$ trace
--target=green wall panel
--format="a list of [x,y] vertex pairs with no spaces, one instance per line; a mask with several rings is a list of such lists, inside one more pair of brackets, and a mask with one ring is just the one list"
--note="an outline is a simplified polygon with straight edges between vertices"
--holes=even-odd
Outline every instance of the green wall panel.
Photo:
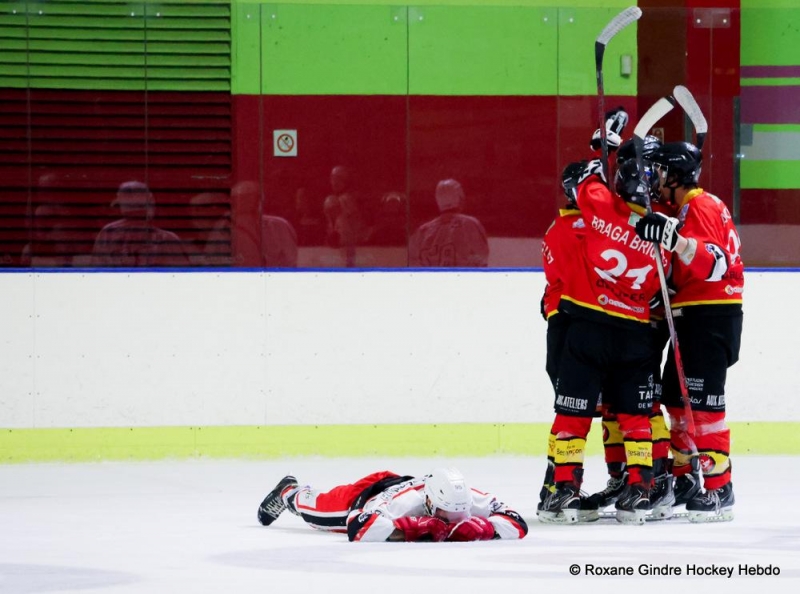
[[557,43],[556,10],[530,7],[467,6],[419,6],[409,8],[409,89],[411,94],[434,95],[554,95],[557,87],[557,64],[555,58]]
[[336,6],[268,5],[261,8],[262,38],[262,94],[407,94],[407,45],[406,8],[386,6]]
[[740,165],[740,185],[742,189],[795,189],[800,188],[800,166],[797,161],[769,161],[765,160],[759,161],[743,159]]
[[234,8],[232,16],[232,74],[231,89],[234,94],[259,94],[261,90],[261,38],[261,6],[253,3],[239,3]]
[[[568,95],[595,95],[596,89],[594,42],[597,36],[618,11],[618,8],[563,8],[559,10],[558,45],[557,61],[559,66],[559,87],[551,94]],[[637,28],[635,23],[617,34],[607,45],[603,61],[604,90],[607,95],[624,95],[633,96],[637,94],[636,58],[637,52]],[[631,55],[633,61],[632,74],[626,77],[620,74],[620,59],[623,54]]]
[[741,8],[741,42],[740,61],[742,66],[758,66],[771,65],[780,66],[800,64],[800,11],[795,0],[795,5],[791,8]]
[[117,0],[63,0],[7,2],[0,0],[0,87],[109,90],[116,89],[139,90],[229,90],[231,78],[231,5],[225,0],[194,0],[122,3]]

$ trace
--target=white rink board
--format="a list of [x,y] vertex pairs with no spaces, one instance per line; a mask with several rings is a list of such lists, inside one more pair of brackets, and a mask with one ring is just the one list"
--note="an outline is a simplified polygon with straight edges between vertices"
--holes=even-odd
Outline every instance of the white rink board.
[[[140,272],[0,273],[0,378],[1,426],[8,428],[346,424],[551,422],[553,408],[545,371],[545,324],[538,311],[545,278],[541,271],[385,272],[294,272],[278,273],[254,272]],[[741,361],[729,371],[728,402],[730,421],[800,421],[800,401],[792,395],[800,381],[800,327],[792,320],[800,299],[800,273],[747,272],[745,294],[745,321]]]

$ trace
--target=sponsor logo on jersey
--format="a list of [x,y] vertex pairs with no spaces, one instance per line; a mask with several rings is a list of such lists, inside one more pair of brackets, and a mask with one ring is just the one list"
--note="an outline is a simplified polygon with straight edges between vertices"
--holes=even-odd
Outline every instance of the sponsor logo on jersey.
[[556,405],[558,406],[575,410],[587,410],[588,404],[588,399],[580,399],[572,397],[566,397],[559,394],[556,400]]
[[620,301],[611,298],[604,294],[601,294],[597,299],[599,304],[602,306],[610,305],[618,308],[630,311],[637,313],[644,313],[645,309],[639,306],[631,306]]
[[739,294],[743,293],[743,287],[734,287],[728,284],[725,288],[725,293],[729,295]]

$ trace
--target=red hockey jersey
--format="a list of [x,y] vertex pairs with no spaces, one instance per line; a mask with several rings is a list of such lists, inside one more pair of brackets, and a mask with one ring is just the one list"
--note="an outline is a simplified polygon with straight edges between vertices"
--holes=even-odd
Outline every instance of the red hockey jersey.
[[[562,299],[587,309],[606,314],[618,320],[627,320],[644,323],[649,323],[649,300],[659,289],[659,280],[655,263],[656,250],[654,244],[640,239],[635,232],[635,225],[643,212],[641,208],[630,205],[615,195],[594,175],[578,186],[577,202],[586,225],[586,234],[580,252],[581,258],[575,262],[576,270],[569,277]],[[666,267],[668,263],[659,249],[658,253]]]
[[549,227],[544,236],[542,244],[542,254],[543,268],[547,283],[544,294],[544,314],[548,318],[557,313],[559,304],[566,282],[568,272],[574,271],[575,263],[580,261],[580,243],[585,233],[586,226],[579,210],[575,209],[561,209],[558,216]]
[[744,284],[744,266],[740,254],[741,242],[729,211],[723,202],[715,196],[698,188],[687,193],[677,216],[681,223],[679,233],[688,239],[694,239],[697,243],[693,257],[687,258],[686,252],[680,257],[674,257],[672,279],[677,292],[672,301],[672,308],[700,305],[731,304],[741,304]]

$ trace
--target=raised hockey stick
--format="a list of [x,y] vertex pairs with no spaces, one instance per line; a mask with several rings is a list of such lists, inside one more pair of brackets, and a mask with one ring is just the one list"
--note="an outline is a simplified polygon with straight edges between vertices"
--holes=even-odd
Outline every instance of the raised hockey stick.
[[685,86],[679,85],[673,89],[673,96],[678,103],[689,117],[695,129],[696,135],[696,147],[701,150],[704,143],[708,129],[707,121],[692,93]]
[[[655,241],[656,265],[659,277],[661,291],[675,362],[686,421],[686,438],[694,456],[698,454],[697,448],[694,442],[695,428],[687,382],[682,361],[670,303],[666,277],[661,257],[660,245]],[[649,194],[649,184],[644,178],[643,154],[645,137],[655,124],[675,107],[676,99],[670,96],[659,99],[642,117],[635,128],[633,138],[638,170],[641,176],[642,192],[648,214],[652,212]]]
[[595,40],[595,58],[598,99],[598,116],[600,123],[599,127],[601,136],[602,163],[603,171],[606,181],[609,177],[608,166],[608,149],[605,119],[603,72],[603,60],[606,47],[610,40],[622,30],[640,18],[642,14],[640,7],[632,6],[618,13],[604,28]]

